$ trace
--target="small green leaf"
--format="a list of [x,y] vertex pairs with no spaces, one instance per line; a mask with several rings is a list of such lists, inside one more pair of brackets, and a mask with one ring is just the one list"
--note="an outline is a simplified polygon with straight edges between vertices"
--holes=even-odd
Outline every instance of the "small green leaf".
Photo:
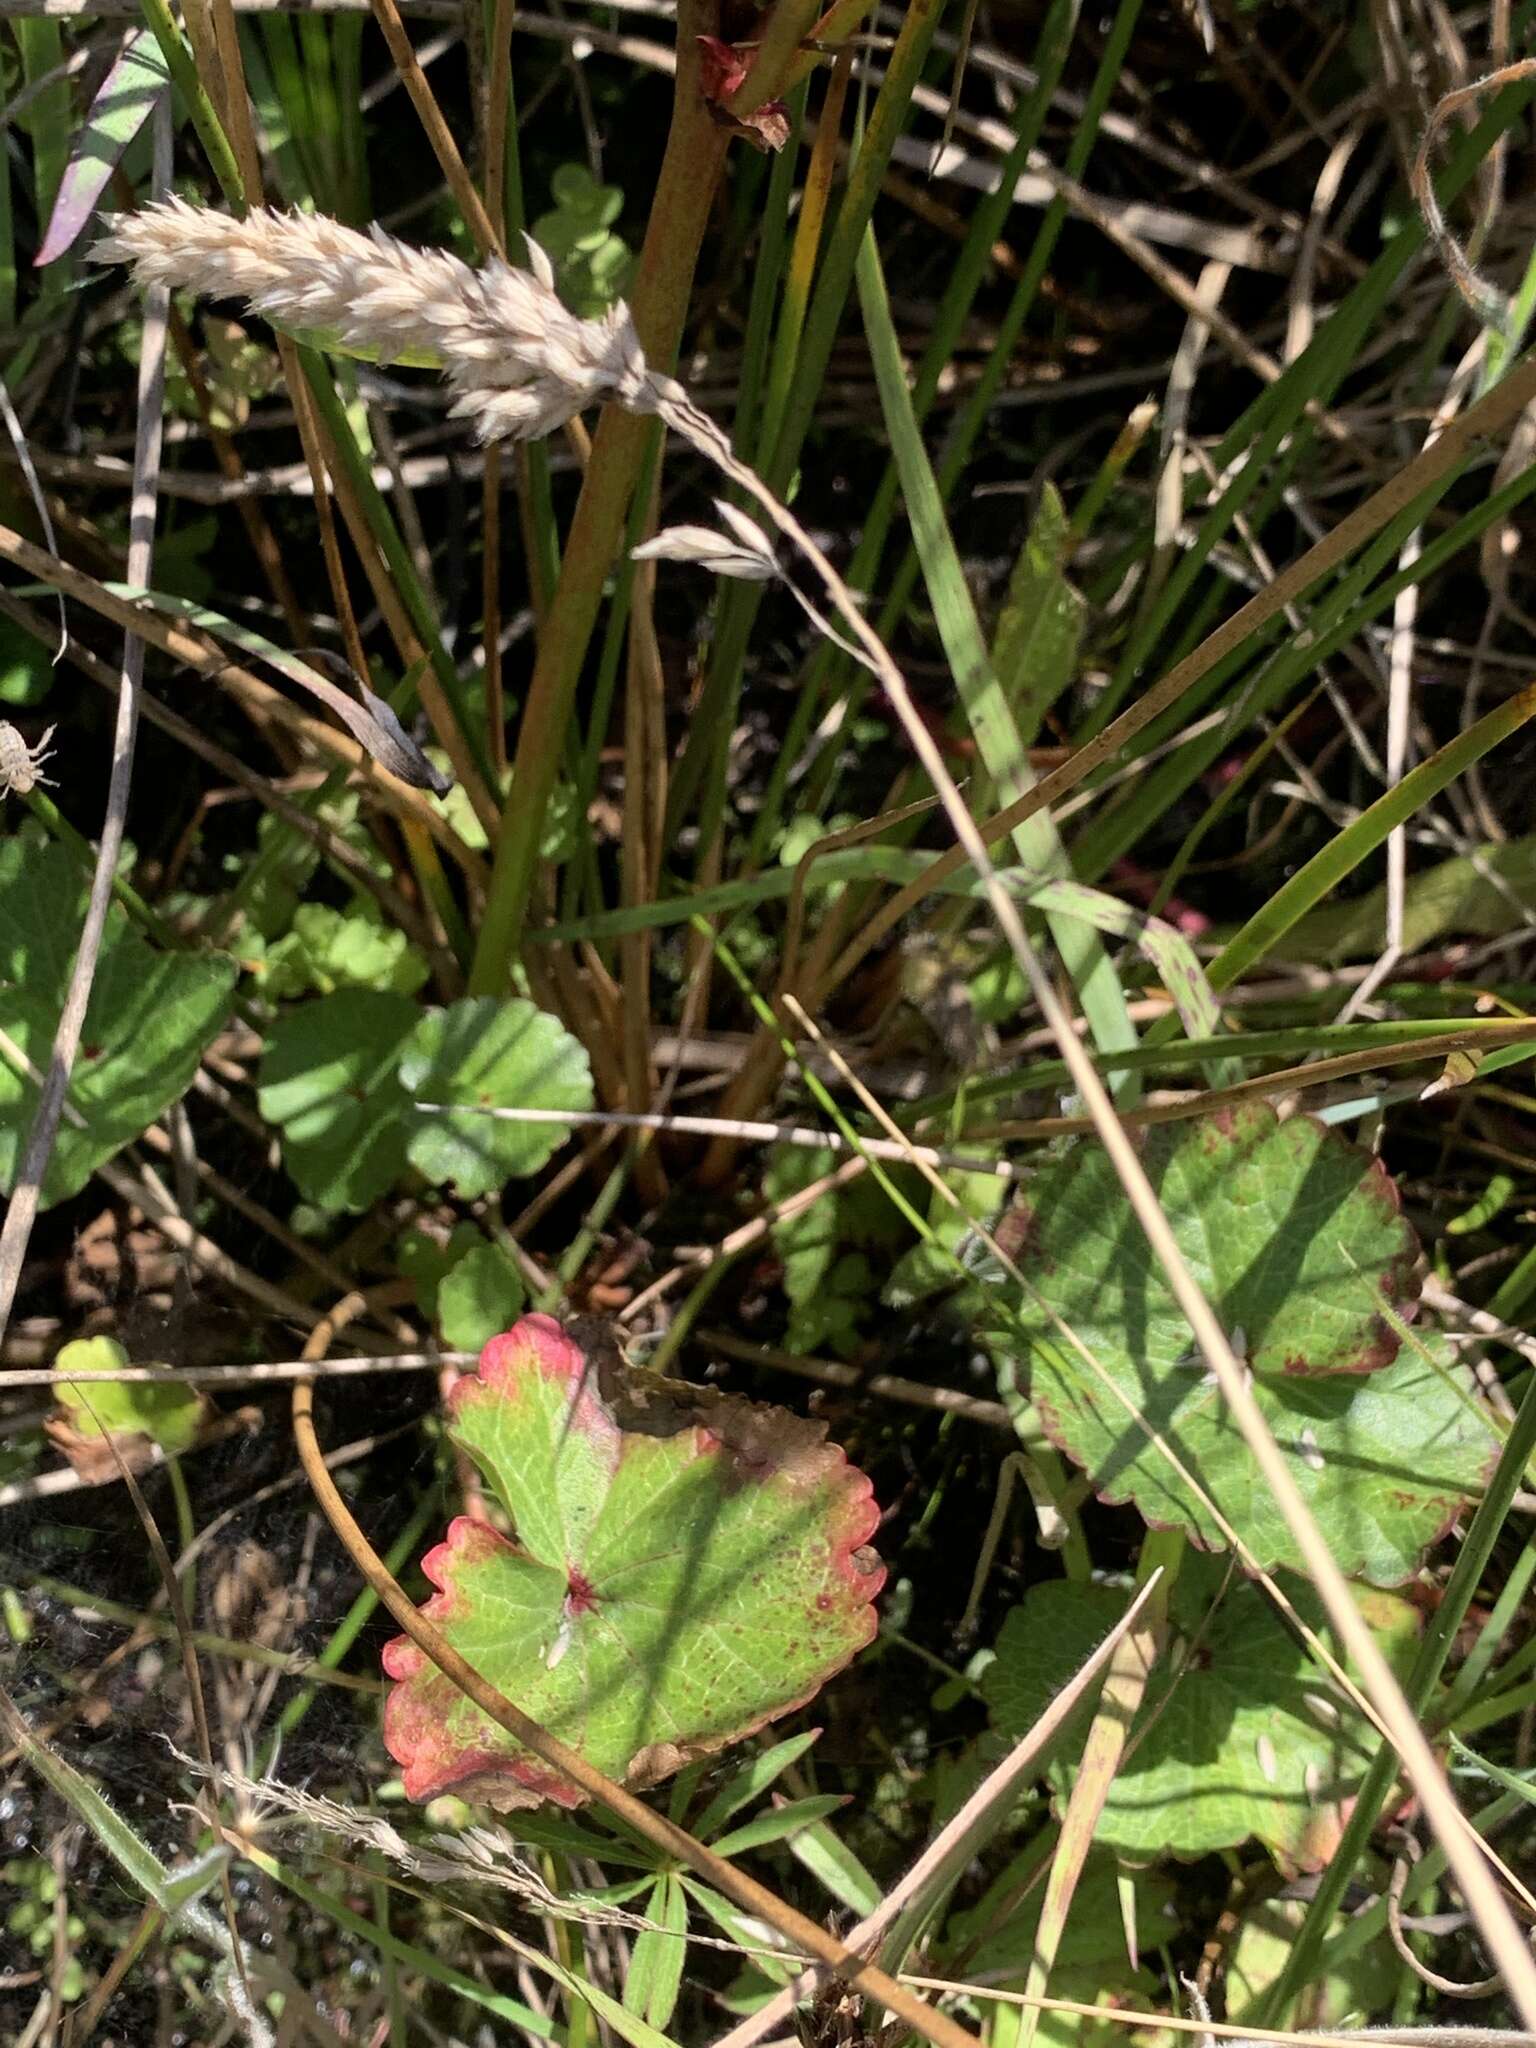
[[[783,1287],[792,1307],[786,1337],[790,1348],[810,1353],[823,1349],[845,1354],[857,1347],[862,1325],[877,1299],[874,1275],[862,1249],[888,1244],[906,1228],[902,1216],[883,1189],[870,1178],[845,1189],[829,1190],[811,1206],[773,1224],[771,1236],[783,1263]],[[767,1176],[768,1199],[776,1206],[826,1176],[837,1163],[832,1151],[785,1147],[771,1159]]]
[[794,1835],[787,1844],[792,1854],[820,1883],[840,1908],[850,1908],[863,1916],[872,1914],[883,1898],[882,1888],[854,1852],[843,1843],[828,1823],[823,1820]]
[[[452,1438],[473,1456],[515,1526],[515,1544],[483,1522],[459,1517],[422,1567],[438,1591],[423,1610],[485,1677],[612,1778],[647,1785],[801,1705],[872,1637],[883,1570],[864,1547],[879,1521],[869,1485],[815,1425],[787,1413],[587,1358],[551,1317],[532,1314],[486,1348],[477,1377],[462,1379],[449,1398]],[[404,1637],[386,1647],[384,1668],[396,1682],[385,1705],[384,1736],[411,1799],[426,1800],[447,1789],[499,1807],[581,1802],[577,1790],[485,1716]]]
[[427,1317],[436,1322],[438,1296],[442,1282],[459,1258],[476,1245],[485,1241],[474,1223],[462,1222],[453,1228],[446,1244],[425,1230],[413,1229],[403,1233],[395,1248],[394,1259],[399,1271],[413,1282],[418,1306]]
[[[97,1381],[75,1386],[62,1378],[56,1389],[58,1402],[73,1429],[84,1438],[130,1433],[148,1437],[168,1453],[179,1454],[192,1448],[202,1423],[206,1404],[196,1389],[162,1382],[129,1381],[120,1383]],[[132,1363],[122,1346],[107,1336],[73,1340],[62,1347],[54,1363],[57,1374],[120,1372]]]
[[281,1128],[284,1163],[298,1187],[312,1202],[329,1211],[363,1211],[405,1171],[410,1100],[396,1076],[401,1053],[421,1014],[409,999],[385,991],[342,990],[279,1015],[272,1025],[261,1066],[258,1102],[263,1118]]
[[757,1815],[720,1838],[713,1846],[723,1856],[734,1857],[749,1849],[784,1840],[831,1816],[848,1805],[847,1796],[840,1794],[818,1794],[787,1802]]
[[[41,1194],[44,1207],[77,1193],[97,1169],[155,1122],[190,1087],[200,1056],[228,1018],[236,975],[235,962],[220,954],[188,956],[159,952],[129,929],[124,912],[111,906],[65,1108]],[[87,885],[67,848],[18,836],[0,843],[0,1064],[0,1192],[11,1193],[39,1100],[32,1074],[46,1071],[84,919]]]
[[610,229],[623,207],[623,194],[618,188],[598,183],[584,164],[568,164],[557,167],[549,181],[554,208],[535,219],[531,236],[554,262],[560,294],[573,311],[585,318],[599,317],[622,295],[632,262],[630,248]]
[[932,1237],[920,1240],[903,1255],[883,1287],[882,1298],[888,1306],[907,1309],[954,1285],[959,1273],[957,1258],[961,1245],[974,1230],[972,1218],[988,1224],[996,1214],[1005,1184],[997,1175],[950,1171],[944,1180],[962,1205],[958,1209],[935,1189],[927,1211]]
[[814,1743],[820,1731],[812,1729],[773,1745],[754,1756],[719,1788],[693,1823],[694,1832],[700,1839],[711,1841],[720,1827],[740,1809],[762,1795],[791,1764],[799,1760]]
[[295,910],[290,930],[267,950],[259,977],[265,994],[274,1001],[294,998],[313,993],[328,994],[346,986],[385,990],[409,997],[426,981],[430,969],[403,932],[380,923],[377,916],[355,911],[349,914],[322,904],[302,904]]
[[520,1313],[526,1298],[526,1289],[516,1263],[502,1246],[480,1240],[469,1247],[440,1281],[437,1296],[437,1315],[444,1342],[455,1350],[480,1350],[500,1331],[508,1328]]
[[655,1924],[638,1934],[633,1947],[623,1993],[623,2008],[651,2025],[664,2030],[672,2017],[681,1984],[687,1945],[687,1896],[676,1875],[669,1873],[656,1878],[645,1909],[645,1917]]
[[420,1017],[399,1061],[399,1080],[411,1099],[437,1105],[465,1105],[462,1112],[440,1106],[414,1117],[406,1148],[411,1162],[433,1183],[453,1186],[466,1198],[498,1192],[508,1179],[534,1174],[569,1135],[569,1125],[511,1122],[476,1112],[498,1108],[588,1110],[594,1101],[587,1053],[559,1021],[523,999],[467,999]]

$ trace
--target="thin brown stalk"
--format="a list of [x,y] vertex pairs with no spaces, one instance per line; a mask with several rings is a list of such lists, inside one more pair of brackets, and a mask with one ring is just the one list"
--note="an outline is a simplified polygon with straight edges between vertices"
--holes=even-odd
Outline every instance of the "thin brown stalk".
[[1456,288],[1482,325],[1501,333],[1507,329],[1512,304],[1502,289],[1480,274],[1444,219],[1430,173],[1430,158],[1441,128],[1452,115],[1475,102],[1488,92],[1530,77],[1536,70],[1536,57],[1505,64],[1488,74],[1444,95],[1433,107],[1411,167],[1411,181],[1414,194],[1439,255]]
[[1492,2027],[1366,2027],[1335,2033],[1277,2030],[1212,2020],[1198,2015],[1164,2014],[1008,1990],[988,1985],[969,1985],[946,1978],[903,1972],[901,1982],[1017,2007],[1036,2006],[1042,2010],[1104,2021],[1131,2029],[1155,2028],[1229,2041],[1241,2048],[1259,2048],[1259,2044],[1275,2044],[1275,2048],[1536,2048],[1536,2033]]
[[414,50],[395,0],[371,0],[373,14],[384,36],[391,57],[418,116],[462,216],[483,255],[502,249],[501,235],[473,181]]
[[867,1371],[859,1366],[749,1342],[717,1327],[707,1327],[698,1332],[698,1344],[707,1352],[716,1352],[760,1369],[783,1372],[825,1386],[844,1389],[880,1400],[890,1400],[993,1428],[1012,1430],[1012,1417],[1002,1403],[973,1396],[948,1387],[910,1380],[900,1375]]

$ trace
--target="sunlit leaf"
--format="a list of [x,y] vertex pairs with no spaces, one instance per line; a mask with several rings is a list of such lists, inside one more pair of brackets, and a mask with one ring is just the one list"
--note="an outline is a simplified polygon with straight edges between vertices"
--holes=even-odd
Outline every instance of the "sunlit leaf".
[[[589,1359],[552,1318],[533,1314],[486,1348],[477,1377],[462,1379],[451,1398],[451,1435],[478,1463],[516,1531],[512,1542],[484,1522],[460,1517],[422,1566],[437,1591],[424,1610],[481,1674],[610,1777],[646,1785],[801,1705],[872,1636],[883,1569],[865,1547],[879,1520],[869,1485],[816,1425],[779,1410],[632,1372],[614,1359]],[[384,1653],[394,1685],[385,1710],[385,1738],[414,1800],[448,1790],[501,1807],[581,1800],[576,1789],[487,1718],[404,1637]]]

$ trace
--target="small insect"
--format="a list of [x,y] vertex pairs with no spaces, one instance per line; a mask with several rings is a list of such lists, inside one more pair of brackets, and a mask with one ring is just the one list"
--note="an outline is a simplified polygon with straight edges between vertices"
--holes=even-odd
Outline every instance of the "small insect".
[[0,795],[9,792],[25,795],[38,785],[57,786],[42,773],[42,763],[52,757],[48,744],[57,728],[51,725],[34,746],[29,747],[21,733],[9,723],[0,719]]

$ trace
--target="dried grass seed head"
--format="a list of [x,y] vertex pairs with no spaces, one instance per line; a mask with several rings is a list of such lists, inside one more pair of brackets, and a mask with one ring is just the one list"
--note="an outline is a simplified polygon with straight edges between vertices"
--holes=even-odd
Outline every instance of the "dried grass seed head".
[[494,257],[477,270],[446,251],[410,247],[375,226],[365,234],[321,216],[257,209],[241,219],[173,198],[121,216],[92,252],[96,260],[129,263],[139,283],[189,289],[210,297],[237,298],[281,327],[330,335],[345,347],[387,362],[431,352],[454,391],[453,413],[471,420],[480,441],[542,437],[594,403],[616,402],[633,411],[654,412],[663,392],[651,379],[627,308],[619,303],[598,320],[582,320],[560,302],[547,259],[530,244],[531,271],[520,270]]
[[700,525],[684,524],[666,528],[631,551],[635,560],[671,560],[696,564],[720,575],[743,580],[769,582],[781,573],[772,542],[761,526],[726,501],[716,498],[714,505],[729,535]]

